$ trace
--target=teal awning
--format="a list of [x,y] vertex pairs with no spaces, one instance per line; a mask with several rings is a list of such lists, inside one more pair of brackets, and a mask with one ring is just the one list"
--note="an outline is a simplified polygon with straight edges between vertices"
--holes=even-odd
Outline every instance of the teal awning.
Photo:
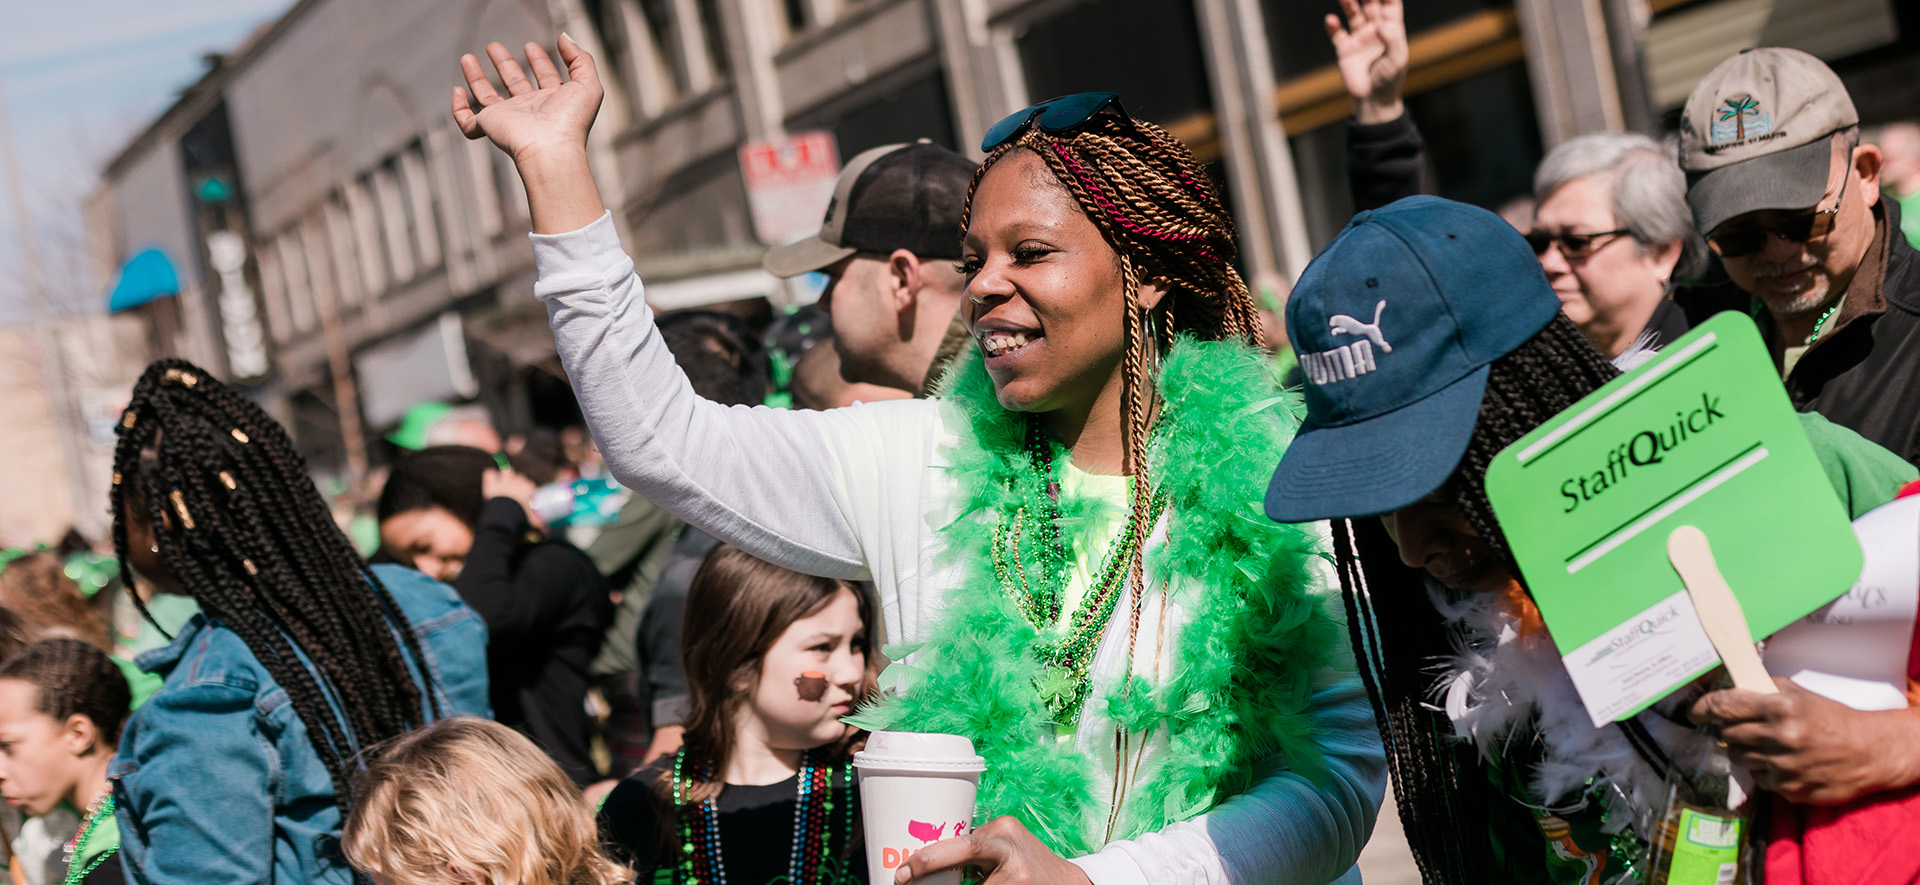
[[179,290],[178,276],[171,261],[158,248],[149,248],[136,253],[124,263],[112,287],[107,309],[111,313],[133,308],[161,298],[177,295]]

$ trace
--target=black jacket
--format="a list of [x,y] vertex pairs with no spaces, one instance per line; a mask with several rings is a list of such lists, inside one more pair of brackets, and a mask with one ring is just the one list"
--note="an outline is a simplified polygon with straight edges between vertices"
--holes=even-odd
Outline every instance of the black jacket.
[[[1877,203],[1874,240],[1849,286],[1834,329],[1818,339],[1803,355],[1783,382],[1796,409],[1815,412],[1914,463],[1920,464],[1920,344],[1920,255],[1899,232],[1899,208],[1889,199]],[[1695,322],[1713,311],[1737,306],[1756,316],[1762,334],[1778,354],[1778,330],[1751,297],[1729,284],[1686,291],[1677,296]]]
[[495,719],[528,735],[580,786],[599,779],[589,751],[592,721],[585,707],[589,666],[599,649],[612,613],[612,603],[593,561],[578,549],[559,541],[527,542],[530,525],[520,503],[499,497],[486,503],[463,569],[453,585],[465,602],[481,616],[487,626],[490,693]]
[[1410,114],[1403,113],[1399,118],[1376,124],[1362,124],[1352,120],[1348,121],[1348,181],[1355,212],[1380,208],[1400,199],[1422,193],[1421,175],[1424,162],[1424,142]]

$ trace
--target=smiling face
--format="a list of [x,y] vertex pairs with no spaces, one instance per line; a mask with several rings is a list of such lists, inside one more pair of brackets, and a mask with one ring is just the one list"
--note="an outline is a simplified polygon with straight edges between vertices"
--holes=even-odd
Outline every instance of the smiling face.
[[46,815],[72,792],[83,776],[82,755],[92,744],[93,731],[82,715],[65,724],[39,711],[39,690],[33,683],[18,679],[0,679],[0,792],[8,803],[33,816]]
[[434,507],[404,511],[390,516],[380,523],[381,544],[401,563],[446,583],[456,581],[464,567],[464,559],[474,543],[473,530],[445,508]]
[[964,244],[963,269],[967,276],[968,318],[1003,407],[1013,411],[1043,413],[1061,410],[1084,414],[1109,397],[1118,408],[1126,314],[1120,258],[1041,159],[1028,149],[1010,151],[984,175],[974,197]]
[[1725,271],[1737,286],[1759,298],[1774,316],[1789,317],[1811,314],[1846,289],[1873,239],[1876,224],[1871,208],[1878,200],[1880,157],[1878,149],[1868,144],[1849,151],[1846,137],[1835,137],[1826,194],[1814,208],[1791,211],[1764,210],[1737,216],[1716,229],[1715,234],[1753,228],[1770,229],[1785,220],[1808,211],[1838,208],[1831,231],[1801,244],[1774,234],[1766,236],[1760,251],[1744,256],[1720,258]]
[[1504,591],[1516,582],[1496,553],[1469,521],[1452,494],[1449,486],[1444,486],[1422,500],[1380,518],[1397,546],[1402,560],[1408,566],[1425,570],[1431,577],[1452,590],[1479,593]]
[[850,713],[866,674],[867,636],[854,591],[843,586],[821,609],[790,624],[761,656],[759,674],[748,701],[737,714],[757,721],[742,724],[741,733],[764,733],[769,748],[800,751],[821,746],[845,736],[848,727],[839,720]]

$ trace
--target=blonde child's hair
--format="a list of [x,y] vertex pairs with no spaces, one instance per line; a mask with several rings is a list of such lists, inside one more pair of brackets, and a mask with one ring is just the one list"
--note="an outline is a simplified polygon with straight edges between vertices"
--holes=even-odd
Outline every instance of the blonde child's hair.
[[356,869],[405,885],[446,881],[449,874],[493,885],[618,885],[632,881],[632,872],[610,860],[602,850],[593,816],[573,783],[531,740],[504,725],[473,717],[453,717],[402,736],[379,749],[373,762],[354,778],[351,807],[343,828],[342,844],[348,860]]

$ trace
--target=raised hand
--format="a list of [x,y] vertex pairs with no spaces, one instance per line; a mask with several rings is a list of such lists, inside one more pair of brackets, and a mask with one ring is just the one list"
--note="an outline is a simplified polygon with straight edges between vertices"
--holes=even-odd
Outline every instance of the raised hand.
[[536,43],[525,44],[526,59],[535,79],[531,83],[510,51],[497,41],[485,48],[509,96],[500,96],[473,54],[464,54],[459,61],[467,87],[452,90],[452,111],[456,123],[469,140],[487,137],[517,162],[530,152],[567,150],[581,151],[604,93],[592,58],[564,34],[557,43],[562,60],[567,64],[570,76],[565,82],[544,49]]
[[606,213],[588,164],[586,139],[604,93],[592,58],[564,33],[558,40],[558,50],[569,71],[565,82],[542,46],[530,42],[523,48],[535,79],[530,82],[511,52],[500,43],[490,43],[486,50],[509,95],[500,96],[472,53],[461,56],[460,65],[467,87],[453,89],[451,104],[455,123],[469,140],[486,137],[512,158],[526,186],[534,231],[551,235],[581,229]]
[[1343,82],[1355,105],[1355,117],[1361,124],[1391,121],[1405,112],[1401,99],[1409,61],[1409,52],[1401,0],[1340,0],[1347,21],[1343,26],[1340,16],[1328,13],[1323,22],[1334,45]]

